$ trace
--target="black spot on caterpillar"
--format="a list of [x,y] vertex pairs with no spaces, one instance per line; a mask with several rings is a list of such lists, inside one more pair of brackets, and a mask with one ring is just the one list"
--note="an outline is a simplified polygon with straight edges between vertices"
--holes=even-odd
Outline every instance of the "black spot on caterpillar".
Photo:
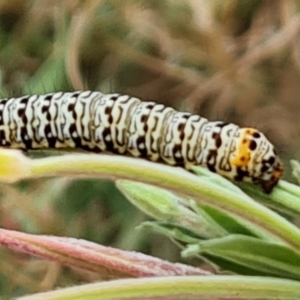
[[35,95],[16,98],[4,99],[0,101],[0,146],[19,149],[78,148],[95,152],[110,152],[118,154],[127,154],[148,159],[152,161],[161,161],[171,165],[178,165],[187,168],[192,165],[202,165],[212,171],[234,180],[250,181],[259,184],[266,193],[270,193],[281,177],[283,172],[283,166],[273,146],[263,134],[252,128],[240,128],[236,125],[219,121],[211,122],[202,117],[184,112],[178,112],[169,107],[151,102],[142,102],[136,98],[125,95],[113,94],[106,95],[99,92],[83,91],[84,92],[54,93],[39,96]]

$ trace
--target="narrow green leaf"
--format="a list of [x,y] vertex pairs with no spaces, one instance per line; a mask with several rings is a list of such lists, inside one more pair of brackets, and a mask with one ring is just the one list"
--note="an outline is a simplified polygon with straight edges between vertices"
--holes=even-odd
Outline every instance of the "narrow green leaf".
[[298,183],[300,183],[300,164],[299,162],[295,160],[291,160],[291,162],[290,163],[293,170],[292,174],[295,179],[297,179]]
[[257,200],[263,204],[272,208],[287,215],[295,216],[300,214],[300,187],[290,183],[281,180],[274,191],[269,195],[264,193],[253,185],[242,182],[236,183],[240,188],[252,197]]
[[148,230],[165,235],[171,239],[172,239],[185,243],[190,243],[188,244],[197,243],[203,238],[201,236],[197,236],[193,231],[186,229],[188,228],[181,227],[176,224],[163,222],[159,222],[147,221],[149,222],[144,222],[135,229]]
[[213,182],[219,186],[219,187],[224,188],[227,190],[231,190],[232,192],[244,194],[243,193],[234,183],[229,180],[221,176],[215,176],[215,174],[207,169],[199,166],[192,166],[191,169],[192,171],[203,179],[208,181],[209,182]]
[[256,238],[239,235],[230,235],[230,236],[208,241],[203,241],[195,245],[188,246],[186,250],[183,251],[183,256],[204,255],[208,254],[213,262],[213,257],[221,258],[238,265],[269,275],[300,280],[300,254],[289,247],[284,245],[261,240]]
[[210,217],[229,233],[244,234],[242,235],[257,236],[254,232],[248,229],[248,227],[243,223],[245,222],[239,222],[239,218],[235,218],[221,210],[216,209],[216,208],[205,205],[198,205],[198,212],[200,208],[200,210],[204,210]]
[[183,202],[180,197],[166,190],[146,184],[125,180],[117,180],[116,184],[120,191],[126,196],[128,200],[144,212],[154,218],[161,221],[165,221],[179,225],[196,232],[201,236],[205,238],[210,238],[223,236],[228,233],[215,223],[209,216],[203,217],[203,215],[197,214],[183,205]]

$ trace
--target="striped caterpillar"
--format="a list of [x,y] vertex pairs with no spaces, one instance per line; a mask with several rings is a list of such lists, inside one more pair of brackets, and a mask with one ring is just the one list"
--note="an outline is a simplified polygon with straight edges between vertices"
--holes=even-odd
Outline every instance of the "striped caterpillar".
[[129,154],[136,157],[146,158],[152,161],[160,161],[172,165],[178,165],[187,168],[192,165],[201,165],[230,179],[249,181],[259,184],[266,193],[270,193],[281,177],[284,170],[273,146],[262,133],[252,128],[240,128],[236,125],[219,121],[211,122],[199,116],[184,112],[178,112],[169,107],[151,102],[142,102],[136,98],[125,95],[115,94],[106,95],[99,92],[86,91],[65,93],[61,92],[42,95],[34,95],[17,98],[8,98],[0,101],[0,146],[19,149],[80,148],[88,151],[99,152],[105,151],[120,154]]

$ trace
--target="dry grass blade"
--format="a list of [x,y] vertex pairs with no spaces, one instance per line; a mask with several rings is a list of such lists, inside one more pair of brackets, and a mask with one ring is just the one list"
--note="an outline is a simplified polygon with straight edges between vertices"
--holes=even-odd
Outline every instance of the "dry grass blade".
[[233,66],[229,69],[224,70],[219,72],[213,76],[202,82],[185,100],[189,103],[189,107],[193,107],[192,103],[196,103],[198,98],[203,98],[214,91],[218,91],[229,79],[238,78],[236,79],[241,80],[241,76],[245,76],[250,70],[253,66],[273,55],[293,41],[293,40],[298,33],[300,29],[300,15],[295,15],[281,30],[264,43],[250,50],[244,54],[241,58],[234,62]]

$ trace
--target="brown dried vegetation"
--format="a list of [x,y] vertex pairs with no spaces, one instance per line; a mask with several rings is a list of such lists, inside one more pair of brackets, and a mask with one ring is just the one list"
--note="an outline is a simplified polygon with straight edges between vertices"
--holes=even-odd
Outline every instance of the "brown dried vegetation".
[[[84,1],[64,0],[36,0],[32,1],[16,0],[1,0],[0,5],[0,53],[1,91],[3,96],[13,96],[28,93],[42,93],[61,90],[96,89],[101,91],[126,93],[196,113],[213,120],[219,119],[237,123],[242,126],[254,126],[263,131],[277,147],[285,159],[300,158],[298,149],[300,142],[300,18],[299,1],[293,0],[231,0],[227,1],[219,0],[152,0],[88,0]],[[106,243],[112,242],[107,236],[115,236],[118,227],[123,222],[107,217],[117,210],[114,206],[103,208],[104,202],[91,202],[72,214],[66,222],[62,213],[58,215],[49,199],[55,195],[48,195],[43,208],[37,213],[37,205],[33,200],[39,194],[45,196],[57,183],[66,196],[70,181],[53,181],[50,185],[43,180],[26,185],[26,197],[22,190],[4,186],[0,188],[2,192],[0,218],[2,227],[47,233],[94,238],[93,233],[101,230],[106,222],[109,229],[98,241]],[[16,294],[16,287],[22,286],[27,292],[35,291],[33,281],[41,281],[40,274],[45,274],[37,290],[48,289],[57,282],[61,269],[48,262],[28,262],[27,258],[7,253],[7,260],[0,261],[0,270],[10,278],[8,284],[0,277],[0,286],[6,286],[6,293]],[[121,232],[115,244],[130,248],[124,241],[135,225],[131,225]],[[86,217],[103,224],[88,230]],[[82,279],[79,274],[75,279],[67,274],[62,282],[66,284]],[[171,251],[154,249],[148,251],[162,256]],[[91,188],[95,193],[89,198],[99,200],[98,188]],[[142,218],[137,213],[135,224]],[[141,243],[135,242],[142,249]],[[161,242],[156,238],[157,245]]]

